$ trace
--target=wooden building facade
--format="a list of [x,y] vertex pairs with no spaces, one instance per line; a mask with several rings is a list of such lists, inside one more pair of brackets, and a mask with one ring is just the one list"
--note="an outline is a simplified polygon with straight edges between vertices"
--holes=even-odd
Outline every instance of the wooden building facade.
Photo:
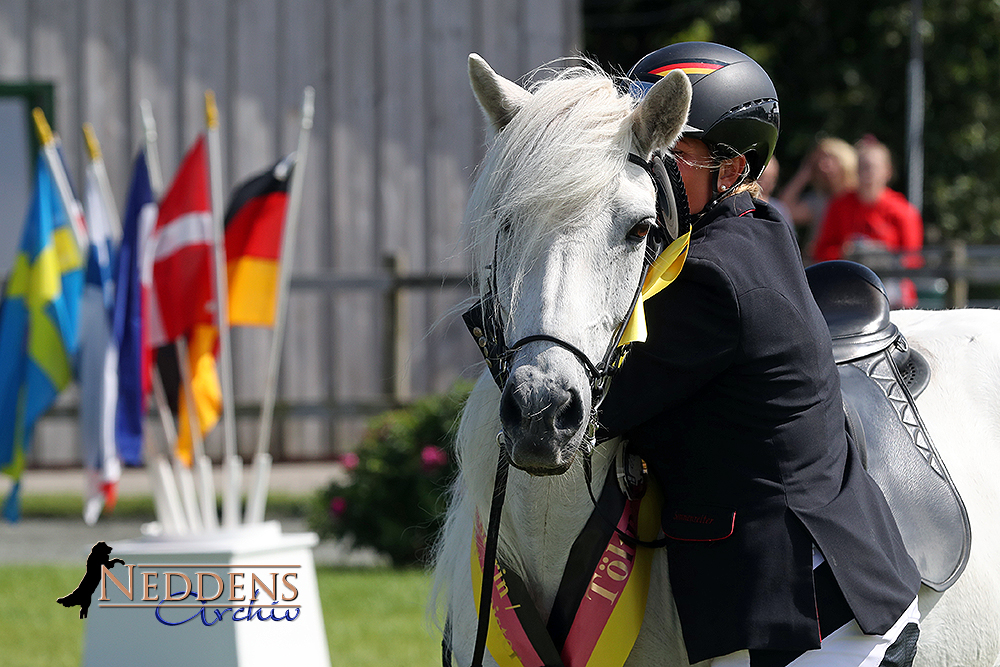
[[[467,287],[452,284],[392,291],[390,263],[403,275],[462,276],[469,266],[460,228],[470,177],[483,152],[485,131],[467,81],[467,55],[478,52],[509,79],[581,48],[581,0],[0,0],[0,84],[51,84],[53,93],[52,124],[61,135],[74,184],[80,188],[87,159],[80,125],[91,122],[100,141],[119,211],[123,207],[133,159],[142,142],[140,100],[149,100],[156,120],[161,170],[169,183],[184,153],[204,127],[204,92],[211,88],[219,103],[225,191],[295,149],[303,87],[315,87],[316,105],[298,239],[291,255],[293,281],[272,446],[276,459],[321,458],[351,448],[366,418],[380,406],[448,388],[462,374],[468,375],[480,359],[455,310],[471,295]],[[239,450],[246,458],[256,442],[255,406],[262,397],[270,332],[235,328],[233,336]],[[77,425],[72,413],[77,389],[70,389],[37,430],[29,462],[44,465],[72,464],[79,460]],[[216,459],[222,451],[218,427],[206,444]],[[162,437],[152,418],[147,439]],[[2,245],[17,244],[18,239],[5,231]]]

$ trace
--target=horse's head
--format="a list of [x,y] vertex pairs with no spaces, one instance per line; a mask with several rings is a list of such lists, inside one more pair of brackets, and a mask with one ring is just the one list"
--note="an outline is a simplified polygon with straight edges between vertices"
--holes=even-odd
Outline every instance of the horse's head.
[[500,407],[505,446],[512,465],[536,475],[560,474],[569,468],[589,426],[593,406],[592,375],[630,315],[643,271],[647,237],[657,216],[655,189],[647,171],[628,160],[630,152],[646,159],[656,151],[667,151],[677,139],[686,119],[690,100],[690,83],[681,71],[666,76],[638,103],[595,67],[570,68],[528,90],[496,74],[482,58],[472,54],[469,62],[472,87],[494,134],[471,196],[467,218],[471,228],[478,284],[485,301],[493,305],[505,340],[512,345]]

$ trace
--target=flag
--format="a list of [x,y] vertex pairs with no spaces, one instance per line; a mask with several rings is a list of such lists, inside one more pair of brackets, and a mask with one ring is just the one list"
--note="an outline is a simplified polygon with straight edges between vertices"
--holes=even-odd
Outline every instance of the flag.
[[282,234],[286,210],[292,160],[290,155],[266,171],[246,181],[235,190],[225,215],[225,241],[228,275],[230,324],[235,325],[272,327],[275,319]]
[[111,227],[111,219],[99,184],[95,162],[87,167],[85,189],[85,209],[90,241],[81,309],[80,332],[80,357],[79,368],[81,441],[84,466],[87,471],[87,491],[84,506],[84,520],[89,525],[93,525],[105,507],[110,511],[114,508],[121,471],[115,440],[115,417],[118,395],[118,347],[112,335],[112,321],[114,309],[114,265],[117,245]]
[[161,200],[160,209],[146,259],[152,266],[149,308],[149,341],[152,346],[160,346],[190,332],[197,322],[213,322],[214,292],[213,269],[214,239],[205,136],[201,135],[185,156],[172,183]]
[[42,149],[37,158],[34,195],[27,217],[19,251],[5,289],[5,296],[0,312],[0,467],[16,481],[3,509],[4,516],[13,522],[19,518],[20,479],[35,424],[72,378],[78,339],[78,318],[83,282],[83,260],[71,224]]
[[[218,423],[222,409],[222,391],[216,368],[216,356],[218,345],[218,331],[213,324],[200,323],[195,325],[188,339],[188,361],[191,372],[191,392],[202,438]],[[184,395],[185,388],[181,382],[178,399],[178,434],[176,446],[176,454],[189,467],[193,461],[193,440],[187,400]]]
[[[193,375],[208,363],[214,375],[214,310],[215,306],[214,255],[214,236],[208,169],[207,145],[202,134],[185,156],[172,183],[162,199],[151,250],[152,280],[149,314],[151,345],[161,346],[183,336],[188,340],[190,365]],[[217,422],[221,403],[221,391],[217,390],[219,380],[194,377],[196,411],[202,419],[202,432],[206,432]],[[179,414],[177,454],[189,466],[193,460],[189,422],[185,401],[182,394],[178,400]],[[169,394],[178,395],[178,390],[167,387]],[[166,377],[174,376],[179,378],[179,374],[165,373]]]
[[[235,188],[225,215],[225,242],[229,296],[229,323],[235,326],[274,326],[282,232],[287,202],[288,185],[293,163],[290,155],[265,171],[248,179]],[[214,427],[221,413],[221,391],[215,363],[218,335],[214,325],[198,324],[189,336],[189,356],[192,373],[192,395],[203,435]],[[185,461],[191,461],[192,439],[186,401],[182,394],[178,400],[179,408],[177,453]]]
[[142,278],[144,249],[157,217],[157,210],[150,183],[148,170],[144,154],[140,152],[135,161],[123,222],[122,240],[118,256],[117,275],[112,330],[119,351],[118,366],[118,395],[115,423],[115,437],[120,458],[127,465],[142,465],[143,424],[146,408],[146,399],[151,387],[151,357],[143,322],[144,300]]

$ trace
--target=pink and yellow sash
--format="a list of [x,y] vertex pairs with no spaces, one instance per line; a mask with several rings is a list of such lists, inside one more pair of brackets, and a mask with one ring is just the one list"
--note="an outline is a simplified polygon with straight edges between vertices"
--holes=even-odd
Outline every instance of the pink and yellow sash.
[[[521,578],[512,570],[498,562],[494,567],[491,610],[486,647],[500,667],[590,666],[613,667],[622,665],[632,649],[642,623],[648,592],[653,551],[647,548],[629,546],[598,512],[611,519],[617,518],[617,528],[627,535],[653,539],[659,531],[660,513],[659,497],[652,488],[641,501],[626,499],[619,489],[611,469],[600,498],[599,505],[573,545],[548,624],[543,624]],[[478,610],[484,554],[485,531],[477,512],[471,554],[474,598]]]

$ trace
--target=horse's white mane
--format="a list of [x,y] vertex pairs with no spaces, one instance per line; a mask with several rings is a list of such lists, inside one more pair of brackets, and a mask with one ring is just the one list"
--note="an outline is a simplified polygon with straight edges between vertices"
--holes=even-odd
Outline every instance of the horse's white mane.
[[532,85],[530,98],[489,145],[470,197],[465,219],[473,249],[476,282],[483,291],[488,269],[493,263],[498,230],[517,227],[516,243],[499,243],[496,260],[514,269],[510,275],[520,274],[541,245],[564,227],[586,219],[598,205],[606,201],[622,170],[634,140],[628,120],[635,105],[633,98],[619,89],[614,78],[592,63],[559,71],[553,78]]

